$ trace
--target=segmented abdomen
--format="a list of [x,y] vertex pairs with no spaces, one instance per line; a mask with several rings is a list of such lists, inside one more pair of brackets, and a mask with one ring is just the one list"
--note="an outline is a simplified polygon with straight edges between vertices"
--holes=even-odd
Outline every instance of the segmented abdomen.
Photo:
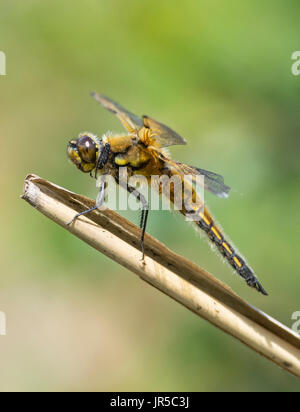
[[267,293],[257,279],[254,274],[252,270],[240,256],[235,252],[234,248],[224,237],[221,231],[217,226],[214,221],[212,217],[206,208],[203,208],[203,211],[197,213],[199,214],[198,218],[194,223],[205,232],[209,238],[211,242],[215,244],[221,254],[226,258],[229,263],[236,271],[246,281],[249,286],[254,288],[265,295],[267,295]]
[[[177,204],[179,212],[190,220],[207,234],[211,242],[215,244],[219,251],[240,276],[246,281],[249,286],[254,288],[266,296],[267,293],[262,286],[254,274],[252,270],[240,256],[235,251],[233,246],[227,241],[218,227],[210,213],[201,200],[192,186],[188,182],[184,182],[178,190],[179,200],[175,194],[175,185],[170,185],[170,190],[167,194],[173,204]],[[168,169],[164,172],[171,178],[175,176],[179,177],[183,183],[183,178],[176,170]],[[159,185],[159,194],[166,195],[164,184]],[[189,190],[185,190],[188,186]]]

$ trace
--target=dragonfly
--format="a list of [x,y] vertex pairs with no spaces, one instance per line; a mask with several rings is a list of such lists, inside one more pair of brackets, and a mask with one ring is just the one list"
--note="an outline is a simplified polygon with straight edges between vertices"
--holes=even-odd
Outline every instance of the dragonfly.
[[[238,275],[242,277],[248,285],[264,295],[267,293],[250,267],[227,238],[207,207],[197,193],[193,185],[199,181],[197,177],[202,176],[201,181],[204,189],[221,198],[227,198],[230,189],[224,182],[224,178],[219,174],[172,160],[166,148],[173,145],[186,145],[186,140],[169,127],[146,115],[140,117],[132,113],[113,100],[101,94],[94,93],[90,94],[106,109],[115,115],[126,129],[126,133],[113,134],[109,133],[104,134],[101,138],[89,132],[80,133],[78,138],[70,141],[67,148],[67,154],[72,163],[81,171],[95,177],[109,175],[113,177],[116,183],[133,195],[140,204],[142,210],[140,223],[141,233],[141,248],[143,259],[145,255],[144,248],[144,242],[149,212],[149,205],[144,195],[133,186],[120,179],[120,169],[126,167],[129,176],[140,175],[150,180],[151,176],[158,176],[177,177],[183,181],[185,176],[191,176],[191,191],[188,199],[186,199],[186,191],[182,189],[183,202],[179,208],[179,212],[188,218],[192,209],[193,215],[193,225],[205,233],[207,237]],[[96,206],[76,215],[68,225],[70,225],[80,217],[100,208],[103,204],[105,196],[105,180],[101,179]],[[174,184],[169,193],[171,202],[175,203]],[[157,188],[160,195],[164,194],[163,184],[159,184]]]

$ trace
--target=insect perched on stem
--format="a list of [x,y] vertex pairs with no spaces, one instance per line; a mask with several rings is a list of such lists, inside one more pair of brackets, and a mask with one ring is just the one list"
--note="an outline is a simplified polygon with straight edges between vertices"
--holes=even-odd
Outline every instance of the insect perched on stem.
[[[185,145],[186,141],[182,137],[165,125],[147,116],[139,117],[133,114],[109,98],[96,93],[92,93],[93,97],[107,109],[116,115],[128,133],[115,135],[106,134],[99,138],[88,132],[80,134],[77,140],[69,141],[67,152],[70,159],[82,172],[92,174],[93,170],[96,178],[98,173],[102,176],[111,175],[116,182],[134,196],[141,203],[142,213],[140,225],[141,229],[141,248],[144,259],[144,240],[149,210],[148,202],[142,194],[134,187],[120,179],[120,169],[126,166],[128,176],[141,175],[150,180],[152,176],[165,176],[171,178],[176,177],[186,183],[185,176],[190,176],[190,191],[188,196],[183,184],[180,190],[181,200],[179,212],[187,217],[193,216],[193,224],[204,231],[210,240],[235,270],[247,283],[251,287],[265,295],[267,294],[251,269],[228,241],[194,188],[193,184],[199,184],[198,176],[202,176],[202,184],[205,189],[220,197],[227,197],[230,188],[224,184],[223,176],[205,170],[189,166],[172,160],[164,148],[173,145]],[[93,209],[87,210],[75,216],[69,224],[73,223],[78,217],[86,214],[100,207],[104,203],[105,182],[102,178],[97,204]],[[175,185],[170,185],[169,196],[171,202],[176,203]],[[160,194],[164,195],[164,184],[159,184],[157,188]]]

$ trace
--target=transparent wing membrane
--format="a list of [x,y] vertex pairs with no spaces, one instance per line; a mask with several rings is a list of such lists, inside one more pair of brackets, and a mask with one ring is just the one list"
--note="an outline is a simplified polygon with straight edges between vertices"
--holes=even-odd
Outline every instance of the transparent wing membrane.
[[165,147],[173,145],[185,145],[187,141],[170,128],[167,126],[159,122],[154,119],[147,116],[143,116],[144,126],[150,129],[152,133],[151,136],[161,147]]
[[226,185],[225,186],[224,179],[221,175],[202,169],[198,168],[194,168],[198,173],[199,174],[204,176],[205,184],[205,189],[209,190],[211,192],[220,197],[228,197],[229,191],[230,191],[230,187]]
[[173,145],[183,145],[187,142],[179,135],[174,131],[167,126],[147,116],[140,117],[132,113],[116,102],[109,98],[103,95],[96,93],[92,92],[91,95],[103,106],[108,110],[117,116],[117,117],[125,128],[131,133],[137,132],[143,127],[147,128],[151,130],[151,138],[157,142],[160,147],[165,147]]
[[[223,177],[221,175],[202,169],[189,166],[182,163],[175,162],[169,159],[166,159],[164,156],[162,157],[166,164],[175,169],[179,173],[183,175],[188,175],[194,177],[201,175],[204,176],[204,189],[208,191],[221,198],[226,198],[231,188],[225,185]],[[196,179],[193,181],[196,182]]]
[[119,104],[115,102],[111,99],[103,95],[94,92],[90,94],[103,106],[108,110],[117,116],[120,121],[125,128],[131,133],[137,131],[142,128],[144,124],[142,119],[134,114],[128,111],[123,107]]

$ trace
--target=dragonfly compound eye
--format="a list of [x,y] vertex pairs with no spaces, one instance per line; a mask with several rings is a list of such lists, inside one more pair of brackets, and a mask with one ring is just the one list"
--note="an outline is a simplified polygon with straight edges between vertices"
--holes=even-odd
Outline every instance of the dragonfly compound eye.
[[93,141],[89,136],[82,136],[77,140],[73,140],[68,144],[67,151],[68,156],[72,163],[75,164],[78,169],[85,173],[89,173],[95,168],[96,164],[96,155],[97,149],[96,145]]
[[78,152],[82,160],[87,163],[94,163],[96,162],[97,148],[95,143],[90,136],[86,135],[84,135],[77,140],[77,146]]

